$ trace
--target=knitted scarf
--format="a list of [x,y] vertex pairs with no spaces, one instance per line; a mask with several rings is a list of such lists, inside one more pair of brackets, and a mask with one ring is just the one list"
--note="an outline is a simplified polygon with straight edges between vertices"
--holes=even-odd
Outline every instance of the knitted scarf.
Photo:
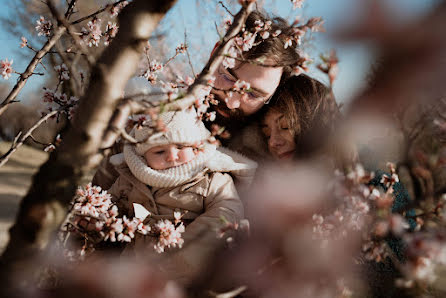
[[183,184],[195,176],[206,167],[206,163],[216,154],[216,145],[206,144],[203,151],[198,154],[194,159],[181,165],[163,170],[157,170],[153,169],[147,165],[144,157],[137,154],[134,145],[124,145],[124,158],[130,170],[135,177],[142,182],[148,185],[156,187],[174,187]]

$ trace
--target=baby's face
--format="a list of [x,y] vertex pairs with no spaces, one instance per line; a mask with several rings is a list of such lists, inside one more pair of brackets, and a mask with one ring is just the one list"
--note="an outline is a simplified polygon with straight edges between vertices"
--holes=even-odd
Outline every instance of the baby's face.
[[144,155],[148,166],[156,170],[162,170],[181,165],[190,161],[198,154],[198,150],[194,147],[190,146],[185,146],[177,144],[167,144],[154,147],[148,150]]

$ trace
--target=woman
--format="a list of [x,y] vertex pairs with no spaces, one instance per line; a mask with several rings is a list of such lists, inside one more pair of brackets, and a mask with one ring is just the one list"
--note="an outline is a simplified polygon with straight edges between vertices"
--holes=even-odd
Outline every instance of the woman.
[[265,137],[269,153],[274,160],[286,161],[309,157],[315,154],[325,153],[334,154],[335,159],[337,159],[338,152],[331,146],[330,151],[322,149],[327,147],[327,138],[330,138],[336,124],[340,117],[340,112],[331,90],[318,81],[304,74],[291,77],[281,86],[277,90],[264,114],[262,122],[262,131]]

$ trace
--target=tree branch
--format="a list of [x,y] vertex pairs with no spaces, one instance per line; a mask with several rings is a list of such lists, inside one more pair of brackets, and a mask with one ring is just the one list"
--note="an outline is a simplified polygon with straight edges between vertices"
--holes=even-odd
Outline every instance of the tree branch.
[[21,132],[17,135],[12,144],[10,149],[4,154],[0,157],[0,167],[1,167],[8,161],[10,157],[25,141],[28,137],[30,137],[34,130],[36,129],[50,118],[60,112],[56,110],[51,112],[47,114],[43,117],[37,122],[24,134]]
[[5,99],[0,105],[0,116],[7,108],[9,103],[13,102],[20,92],[25,85],[28,79],[33,73],[38,64],[40,63],[43,58],[54,45],[61,37],[65,33],[66,29],[65,27],[58,27],[54,32],[50,39],[46,42],[42,49],[37,52],[34,57],[31,61],[24,73],[21,74],[16,84],[8,95]]
[[[234,38],[240,31],[246,20],[249,14],[253,11],[255,3],[250,3],[239,11],[235,17],[232,26],[228,30],[221,44],[216,49],[208,62],[194,83],[190,87],[186,96],[181,99],[171,103],[169,103],[164,106],[164,110],[181,110],[190,106],[194,103],[197,96],[203,86],[207,86],[207,82],[222,62],[225,56],[223,55],[228,51],[231,46],[230,40]],[[161,111],[160,110],[159,106],[156,111],[157,112]]]
[[81,54],[84,54],[88,63],[88,66],[91,67],[93,66],[95,62],[93,57],[89,52],[88,48],[85,45],[80,37],[76,34],[74,29],[72,25],[63,17],[60,14],[57,10],[52,0],[48,0],[47,2],[47,6],[48,6],[52,14],[58,22],[58,24],[59,24],[66,28],[67,32],[74,41],[78,49],[80,50]]

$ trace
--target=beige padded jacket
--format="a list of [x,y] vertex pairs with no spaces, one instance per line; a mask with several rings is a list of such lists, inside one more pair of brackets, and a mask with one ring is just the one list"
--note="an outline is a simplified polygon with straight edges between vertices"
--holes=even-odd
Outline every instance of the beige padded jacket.
[[[233,223],[238,222],[243,218],[243,205],[239,198],[231,176],[227,173],[215,172],[205,169],[188,182],[177,187],[163,188],[149,187],[135,178],[125,163],[115,167],[120,176],[109,190],[120,210],[121,215],[134,216],[133,203],[142,204],[151,214],[144,222],[153,224],[160,219],[168,219],[173,221],[173,211],[187,212],[182,218],[186,225],[186,229],[183,234],[184,244],[182,249],[173,249],[167,252],[163,268],[168,278],[184,283],[187,283],[205,269],[208,261],[223,240],[217,237],[218,230],[224,226],[223,217],[228,221]],[[149,248],[152,252],[155,241],[151,236],[139,235],[132,244],[126,247],[125,253],[133,252],[137,256],[143,256]]]

